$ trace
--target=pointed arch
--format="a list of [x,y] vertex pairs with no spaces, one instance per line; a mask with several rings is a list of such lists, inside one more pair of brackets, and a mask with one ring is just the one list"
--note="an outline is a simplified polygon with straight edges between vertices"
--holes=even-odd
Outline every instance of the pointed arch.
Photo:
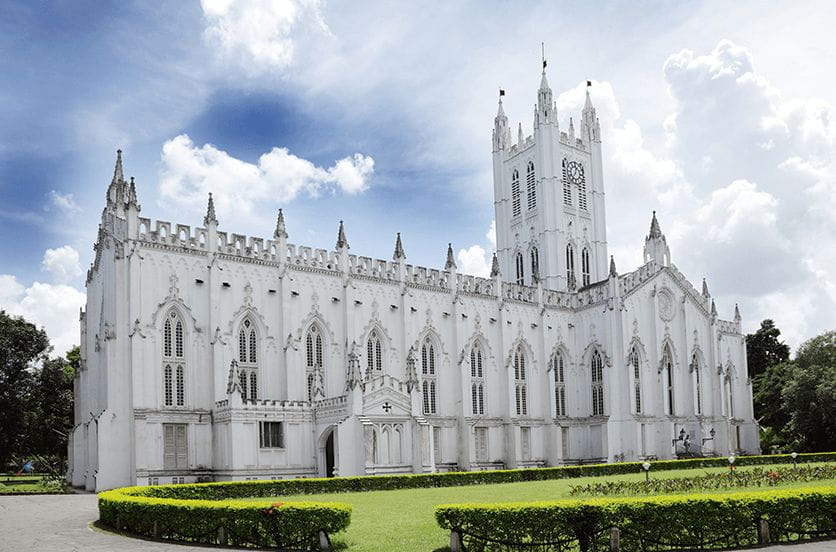
[[567,391],[566,386],[569,355],[564,345],[558,345],[553,350],[549,359],[549,369],[552,373],[552,379],[554,387],[555,406],[554,415],[557,417],[567,416]]
[[471,345],[470,352],[471,395],[471,410],[473,415],[485,415],[485,380],[487,355],[480,339],[475,339]]
[[306,397],[309,401],[313,400],[316,393],[316,387],[319,383],[317,378],[322,377],[323,384],[326,365],[326,359],[325,352],[326,348],[325,333],[321,325],[318,321],[312,321],[304,332],[304,346],[303,350],[305,370],[306,388]]
[[587,381],[590,386],[591,404],[591,415],[596,416],[602,416],[606,415],[605,402],[605,368],[610,367],[612,363],[604,348],[594,339],[586,348],[582,356],[583,361],[583,365],[587,367],[588,374]]
[[536,182],[535,167],[533,161],[529,161],[527,165],[526,174],[527,196],[527,207],[528,211],[536,209],[537,202],[536,193]]
[[516,217],[521,215],[521,199],[520,178],[518,169],[514,169],[512,173],[511,182],[512,208],[512,217]]
[[423,413],[431,415],[437,414],[437,382],[438,366],[439,341],[435,332],[428,331],[424,333],[419,343],[420,375],[422,381],[421,385],[422,393]]
[[691,358],[689,365],[689,369],[692,375],[692,382],[694,391],[693,395],[694,405],[694,414],[698,416],[702,415],[703,409],[703,383],[705,371],[704,368],[705,364],[704,360],[704,356],[699,345],[695,345],[692,351]]
[[515,255],[515,281],[517,285],[524,285],[524,265],[525,265],[523,253],[521,251],[517,251]]
[[259,397],[259,361],[261,357],[259,346],[261,342],[258,325],[252,313],[246,313],[238,325],[237,340],[237,357],[242,389],[242,395],[245,400],[256,401]]
[[515,411],[517,416],[527,416],[529,408],[528,401],[528,380],[530,379],[531,365],[531,361],[534,357],[533,352],[529,344],[522,338],[518,338],[514,343],[510,352],[508,366],[513,369],[514,383],[514,397]]
[[563,199],[564,205],[568,206],[572,206],[572,191],[567,172],[568,165],[568,161],[565,157],[562,161],[562,169],[563,191]]
[[540,278],[540,265],[539,250],[536,244],[533,244],[530,248],[530,254],[531,274],[532,286],[535,282],[534,281],[535,278]]
[[[375,312],[375,314],[364,329],[357,342],[363,344],[362,349],[365,355],[365,373],[368,375],[387,373],[391,373],[387,366],[388,362],[387,359],[394,358],[393,353],[393,342],[386,329],[380,323]],[[392,365],[395,366],[396,362]]]
[[673,416],[675,412],[675,404],[674,369],[675,365],[674,360],[673,346],[668,339],[662,343],[660,366],[660,372],[662,375],[662,386],[664,393],[665,414]]
[[572,287],[575,281],[575,258],[574,245],[571,243],[567,243],[565,251],[566,271],[567,286]]
[[590,285],[591,281],[590,258],[590,251],[588,246],[584,246],[581,252],[582,283],[582,286],[586,286]]
[[162,319],[161,329],[162,341],[162,356],[161,360],[163,385],[162,398],[164,407],[186,407],[186,343],[185,320],[180,310],[172,304]]

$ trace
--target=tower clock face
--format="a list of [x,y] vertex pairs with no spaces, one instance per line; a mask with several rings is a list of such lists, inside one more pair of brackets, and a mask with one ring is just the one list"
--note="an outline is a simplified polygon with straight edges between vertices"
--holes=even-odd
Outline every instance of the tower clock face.
[[567,170],[568,178],[572,184],[579,185],[584,182],[584,171],[583,167],[579,162],[575,161],[571,161],[568,165]]

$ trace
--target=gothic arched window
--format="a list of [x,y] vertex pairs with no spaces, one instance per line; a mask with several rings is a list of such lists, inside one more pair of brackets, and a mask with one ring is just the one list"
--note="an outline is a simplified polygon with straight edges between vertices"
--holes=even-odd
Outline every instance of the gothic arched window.
[[306,391],[308,400],[313,400],[315,380],[317,372],[321,372],[324,378],[323,343],[323,338],[318,326],[314,324],[307,330],[305,341],[306,347],[305,351],[306,369]]
[[535,277],[540,278],[539,269],[539,253],[537,247],[533,246],[530,253],[531,259],[531,263],[532,283],[534,283],[533,280]]
[[383,368],[383,360],[381,339],[376,329],[370,332],[367,342],[367,371],[370,375],[376,372],[382,372]]
[[567,287],[573,287],[575,282],[574,271],[574,249],[571,244],[567,244],[566,249],[566,269]]
[[511,185],[512,197],[512,216],[517,218],[521,213],[521,192],[520,187],[519,172],[515,169],[512,174],[512,181]]
[[641,376],[640,361],[638,353],[635,346],[633,346],[630,351],[628,358],[628,362],[633,383],[634,408],[634,412],[638,414],[642,413],[642,409]]
[[527,206],[528,210],[532,210],[536,208],[536,184],[535,171],[533,162],[529,161],[527,168],[526,182],[527,184]]
[[581,254],[582,268],[582,286],[587,286],[591,283],[590,274],[590,263],[589,252],[588,248],[584,247]]
[[238,345],[239,349],[238,360],[243,398],[255,401],[258,397],[258,358],[257,347],[258,341],[257,334],[254,322],[247,316],[239,327]]
[[436,362],[435,345],[428,335],[424,340],[421,347],[422,378],[423,406],[423,410],[425,414],[436,414],[437,410],[436,397]]
[[691,366],[694,376],[695,398],[695,412],[698,416],[702,414],[701,387],[701,374],[699,358],[697,352],[694,352],[692,356]]
[[515,384],[515,403],[517,415],[527,415],[527,393],[526,370],[526,358],[522,343],[515,350],[513,360]]
[[516,282],[519,286],[524,284],[524,261],[522,252],[517,252],[515,257],[516,271]]
[[163,406],[185,406],[185,361],[184,328],[182,320],[173,308],[166,316],[163,326],[163,356],[162,360],[163,370]]
[[567,411],[566,398],[565,371],[565,361],[563,353],[559,351],[553,354],[550,360],[551,365],[550,368],[553,372],[555,396],[555,416],[565,416]]
[[665,390],[665,400],[667,408],[666,413],[669,415],[674,415],[675,410],[674,399],[674,388],[673,365],[672,354],[669,346],[666,342],[663,349],[662,362],[663,378],[663,387]]
[[564,204],[568,206],[572,206],[572,194],[571,187],[569,179],[567,172],[567,167],[568,163],[566,159],[563,159],[562,163],[563,181],[563,196]]
[[603,376],[603,361],[600,352],[596,350],[592,355],[590,364],[591,372],[592,402],[592,416],[600,416],[604,415],[604,399]]
[[481,347],[477,342],[471,349],[470,357],[472,413],[475,415],[483,415],[485,412],[484,387],[484,355]]

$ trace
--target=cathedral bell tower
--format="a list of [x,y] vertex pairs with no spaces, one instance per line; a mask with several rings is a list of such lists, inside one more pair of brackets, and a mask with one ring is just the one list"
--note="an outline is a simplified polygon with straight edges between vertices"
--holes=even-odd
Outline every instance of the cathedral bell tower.
[[503,108],[504,90],[500,90],[499,105],[493,128],[493,172],[498,261],[503,281],[534,286],[539,280],[544,288],[564,291],[577,289],[607,278],[608,261],[601,151],[600,127],[589,93],[592,82],[588,81],[585,103],[581,116],[579,136],[575,136],[574,123],[570,117],[568,132],[560,132],[556,103],[546,75],[545,58],[534,111],[533,133],[525,137],[520,124],[517,140],[513,145],[508,121]]

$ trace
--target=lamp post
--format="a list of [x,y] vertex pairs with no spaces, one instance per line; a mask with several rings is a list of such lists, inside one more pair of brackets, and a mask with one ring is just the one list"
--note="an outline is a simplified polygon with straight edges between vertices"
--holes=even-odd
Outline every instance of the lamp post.
[[798,453],[796,452],[792,452],[790,456],[791,456],[794,468],[797,468],[797,459]]
[[732,455],[728,457],[728,461],[729,465],[730,473],[734,473],[734,466],[736,459],[734,455]]
[[649,471],[652,465],[648,462],[644,462],[641,466],[645,474],[646,478],[646,482],[649,482]]

